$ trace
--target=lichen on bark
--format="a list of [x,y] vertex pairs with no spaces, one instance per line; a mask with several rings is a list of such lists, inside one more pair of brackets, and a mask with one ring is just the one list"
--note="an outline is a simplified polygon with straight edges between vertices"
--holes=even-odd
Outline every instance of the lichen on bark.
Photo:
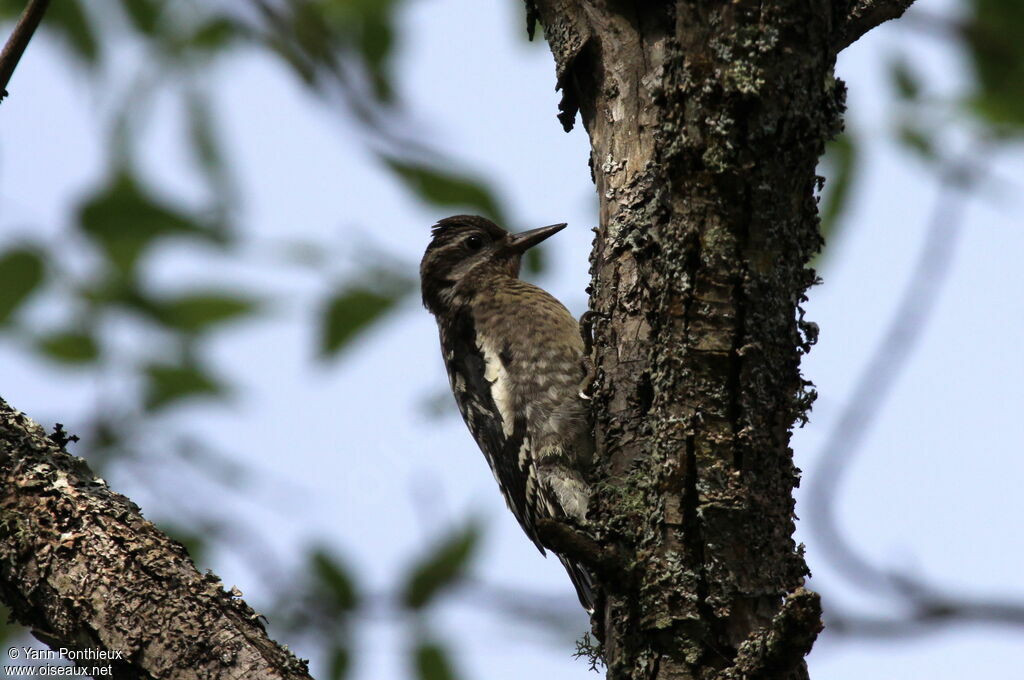
[[[555,58],[557,81],[563,91],[562,120],[577,108],[592,143],[590,163],[600,202],[600,221],[591,258],[591,308],[601,315],[594,329],[598,378],[593,399],[599,460],[591,529],[600,542],[628,556],[628,577],[603,584],[606,605],[595,617],[611,678],[807,677],[803,659],[820,626],[815,595],[801,588],[808,569],[794,540],[793,489],[800,481],[788,440],[793,422],[804,419],[814,393],[799,372],[799,359],[814,339],[798,308],[815,276],[808,263],[821,246],[815,200],[815,168],[825,142],[840,129],[844,89],[833,75],[836,4],[823,0],[640,3],[532,0]],[[782,628],[790,639],[778,644]]]
[[0,598],[11,609],[12,617],[52,647],[117,652],[121,657],[110,662],[114,678],[261,678],[287,680],[309,680],[306,664],[268,638],[258,614],[210,572],[199,573],[183,546],[161,533],[128,498],[114,492],[90,470],[86,462],[65,452],[62,437],[48,437],[41,427],[0,399]]

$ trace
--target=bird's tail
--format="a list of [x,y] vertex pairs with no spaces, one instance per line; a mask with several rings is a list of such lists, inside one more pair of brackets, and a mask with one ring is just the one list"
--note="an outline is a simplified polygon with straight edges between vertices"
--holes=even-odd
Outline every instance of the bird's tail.
[[576,590],[581,605],[587,610],[588,614],[594,614],[596,603],[596,587],[593,579],[590,573],[580,564],[560,555],[559,559],[565,568]]

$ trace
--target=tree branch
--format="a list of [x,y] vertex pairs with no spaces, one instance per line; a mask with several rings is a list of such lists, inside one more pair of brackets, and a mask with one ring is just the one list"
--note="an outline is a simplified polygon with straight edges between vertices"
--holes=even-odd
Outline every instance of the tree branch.
[[970,622],[1024,626],[1024,603],[1006,597],[972,598],[944,593],[914,576],[895,572],[869,561],[846,539],[837,522],[835,503],[845,473],[852,466],[858,452],[924,332],[952,266],[969,189],[991,177],[983,162],[991,156],[988,142],[980,140],[961,158],[948,161],[941,171],[938,195],[920,256],[884,338],[873,353],[854,390],[820,452],[809,487],[807,519],[823,554],[846,579],[863,588],[885,594],[907,610],[905,614],[889,617],[867,617],[853,614],[833,613],[826,617],[828,630],[834,634],[890,638],[897,635],[921,635],[953,623]]
[[129,499],[110,490],[81,459],[71,456],[35,423],[0,399],[0,598],[11,608],[13,619],[34,629],[35,636],[49,644],[80,650],[106,650],[120,653],[122,659],[113,663],[115,677],[192,679],[254,677],[287,680],[309,680],[306,664],[268,638],[258,615],[233,592],[226,591],[213,573],[199,574],[183,547],[160,532]]
[[734,665],[719,674],[718,680],[756,680],[760,678],[775,678],[787,672],[799,663],[810,650],[822,628],[821,620],[822,610],[819,594],[801,587],[787,596],[780,611],[776,614],[769,627],[758,630],[739,647]]
[[862,587],[893,593],[905,582],[898,582],[889,571],[869,562],[846,539],[837,519],[835,503],[844,476],[855,460],[858,452],[923,334],[950,271],[961,231],[966,199],[965,189],[984,173],[972,160],[987,158],[987,148],[982,142],[961,160],[950,162],[941,172],[936,202],[932,210],[922,250],[883,338],[875,349],[817,457],[807,496],[808,524],[823,554],[843,576]]
[[604,546],[582,532],[563,522],[545,518],[536,519],[536,530],[542,544],[559,554],[570,558],[583,564],[610,582],[617,582],[626,576],[629,561],[615,546]]
[[49,0],[31,0],[21,15],[15,28],[0,54],[0,101],[8,95],[6,88],[18,63],[49,5]]
[[837,29],[833,49],[837,54],[875,27],[889,20],[899,18],[913,4],[914,0],[856,0]]
[[[908,637],[924,635],[950,625],[967,623],[994,624],[1019,628],[1024,626],[1024,602],[1010,600],[1008,596],[1000,596],[987,599],[958,598],[937,592],[930,592],[925,594],[903,594],[911,609],[906,615],[899,617],[873,617],[854,614],[832,613],[826,617],[828,629],[832,634],[891,639],[897,637]],[[835,608],[830,604],[830,611]]]

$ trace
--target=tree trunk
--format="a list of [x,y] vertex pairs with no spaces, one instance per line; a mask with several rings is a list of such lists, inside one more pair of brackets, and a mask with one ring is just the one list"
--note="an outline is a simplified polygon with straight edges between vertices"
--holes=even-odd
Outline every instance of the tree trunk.
[[591,308],[599,314],[594,330],[598,376],[594,397],[599,466],[592,520],[603,557],[576,550],[599,573],[606,600],[594,617],[610,678],[807,678],[804,659],[821,627],[818,596],[801,588],[808,569],[794,540],[793,489],[800,479],[789,447],[790,427],[805,416],[814,394],[799,372],[799,358],[815,341],[816,327],[803,321],[799,305],[816,276],[807,263],[821,246],[815,197],[817,161],[826,141],[840,129],[845,86],[833,77],[835,54],[875,24],[903,13],[909,0],[848,2],[836,0],[622,2],[603,0],[528,0],[529,22],[539,19],[556,61],[563,124],[568,131],[578,110],[592,142],[591,169],[600,199],[600,223],[592,255]]

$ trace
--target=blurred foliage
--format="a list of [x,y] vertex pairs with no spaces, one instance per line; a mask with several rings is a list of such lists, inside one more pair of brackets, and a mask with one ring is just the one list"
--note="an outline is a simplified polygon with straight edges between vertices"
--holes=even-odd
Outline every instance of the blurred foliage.
[[827,144],[825,155],[821,161],[824,175],[829,178],[827,186],[829,191],[824,194],[819,208],[822,235],[827,245],[839,230],[839,223],[846,210],[858,167],[858,146],[855,136],[848,130]]
[[[143,455],[138,442],[160,449],[152,434],[163,431],[163,413],[199,399],[223,403],[233,391],[211,363],[207,345],[218,333],[241,322],[268,318],[277,301],[240,283],[170,291],[154,287],[148,275],[155,251],[197,249],[226,263],[246,259],[246,235],[234,221],[240,206],[232,160],[225,152],[205,71],[215,62],[244,48],[277,60],[326,106],[347,116],[381,166],[413,196],[441,212],[472,211],[506,222],[501,202],[479,173],[464,170],[450,155],[407,133],[410,128],[393,67],[406,0],[250,0],[240,3],[207,3],[196,0],[59,0],[52,3],[41,30],[62,45],[68,60],[100,93],[118,91],[110,80],[116,47],[129,42],[143,53],[132,88],[104,115],[109,166],[71,217],[69,231],[54,240],[0,244],[0,332],[18,347],[60,367],[97,375],[126,375],[137,392],[126,401],[99,399],[77,451],[97,466],[128,463]],[[927,14],[929,7],[915,7],[899,25],[953,41],[973,70],[973,90],[961,100],[943,101],[913,52],[894,55],[888,70],[896,105],[892,118],[893,138],[933,169],[948,161],[945,140],[951,126],[968,124],[980,135],[1019,138],[1024,121],[1024,4],[1019,0],[964,0],[962,18]],[[274,581],[280,597],[268,614],[274,624],[321,650],[330,678],[348,677],[353,666],[353,622],[379,607],[379,598],[358,583],[346,562],[326,548],[312,547],[296,574]],[[320,330],[311,353],[326,359],[343,353],[358,337],[400,307],[415,289],[414,263],[362,263],[339,272],[330,268],[334,243],[306,243],[304,260],[317,262],[325,290],[311,324]],[[409,651],[412,674],[424,680],[456,678],[448,649],[420,625],[447,591],[463,582],[479,542],[479,527],[467,524],[443,536],[409,568],[394,590],[395,608],[416,625]],[[137,170],[141,132],[158,96],[177,99],[188,120],[180,145],[190,152],[204,190],[203,204],[186,209],[146,184]],[[859,175],[869,171],[862,148],[868,136],[851,131],[830,145],[823,166],[829,179],[822,197],[822,225],[831,243],[841,231]],[[189,462],[226,487],[247,488],[216,452],[177,440]],[[200,518],[173,528],[197,559],[208,542],[233,535]],[[61,298],[64,317],[38,324],[33,314],[34,301]],[[145,340],[135,354],[122,351],[110,329],[117,321]],[[0,0],[0,18],[10,19],[22,11],[23,1]],[[525,263],[534,274],[543,268],[542,250],[533,249]],[[67,250],[81,251],[90,267],[69,267]],[[23,90],[17,73],[10,88],[14,98]],[[0,640],[14,632],[0,627]],[[280,266],[295,265],[282,255]]]
[[445,648],[437,643],[423,641],[418,644],[414,652],[416,675],[420,680],[455,680],[456,676]]
[[78,228],[103,254],[115,273],[127,277],[134,277],[136,264],[141,256],[160,239],[171,237],[218,240],[217,232],[196,218],[158,204],[144,194],[130,174],[124,172],[114,178],[112,182],[87,200],[80,208],[78,216]]
[[979,117],[1007,134],[1019,135],[1024,124],[1024,43],[1019,39],[1024,33],[1024,4],[1016,0],[972,0],[967,4],[971,12],[970,17],[959,30],[974,68],[976,89],[972,102]]
[[415,564],[411,570],[404,591],[404,602],[406,606],[415,609],[421,609],[429,604],[444,590],[460,580],[466,569],[478,543],[479,529],[474,525],[469,525],[462,530],[453,533],[442,540],[421,560]]
[[[76,450],[99,469],[149,455],[164,428],[160,417],[170,409],[202,400],[223,403],[234,391],[210,360],[207,347],[217,333],[240,322],[267,318],[281,304],[242,281],[167,289],[153,285],[150,272],[158,253],[188,250],[225,263],[250,258],[246,233],[233,222],[241,207],[232,160],[226,153],[205,73],[212,63],[245,48],[276,58],[329,107],[345,112],[380,163],[411,195],[443,212],[476,211],[501,221],[501,205],[478,173],[454,170],[456,163],[440,150],[406,136],[408,113],[401,104],[392,61],[400,37],[397,22],[406,0],[253,0],[244,3],[164,2],[160,0],[53,1],[40,30],[64,49],[68,62],[84,73],[97,93],[119,92],[111,75],[117,47],[130,43],[143,55],[128,93],[105,113],[109,169],[79,201],[67,232],[54,240],[0,244],[0,332],[16,340],[16,346],[56,365],[101,376],[120,375],[136,388],[134,396],[103,395],[90,419],[79,426],[85,435]],[[315,353],[325,359],[340,354],[370,327],[391,313],[415,290],[415,264],[364,257],[358,267],[335,256],[336,243],[304,244],[324,279],[324,298],[310,323],[321,328]],[[321,648],[330,678],[347,677],[353,660],[348,619],[368,605],[348,566],[329,550],[313,548],[302,571],[308,575],[283,591],[270,618]],[[145,147],[139,142],[158,97],[176,99],[187,120],[180,145],[191,154],[205,199],[189,208],[147,185],[137,169]],[[477,532],[448,536],[403,581],[422,610],[462,574]],[[166,446],[214,482],[245,494],[252,480],[224,462],[232,458],[182,434]],[[197,558],[205,553],[206,541],[223,541],[234,533],[201,514],[177,516],[171,529]],[[409,651],[422,677],[451,677],[444,650],[435,646]],[[63,316],[38,322],[32,302],[60,298]],[[128,325],[137,349],[125,353],[112,328]],[[11,19],[22,11],[23,2],[0,0],[0,18]],[[17,75],[9,88],[15,98],[21,90]],[[329,264],[340,261],[345,273],[333,271]],[[283,255],[276,266],[296,266]]]
[[[280,592],[272,622],[287,632],[290,640],[302,639],[323,650],[327,661],[327,677],[334,679],[346,678],[351,670],[355,655],[352,645],[352,627],[357,622],[380,615],[381,610],[392,607],[391,596],[380,596],[368,591],[356,578],[351,567],[332,551],[319,545],[308,549],[305,576],[289,590]],[[436,604],[445,589],[455,586],[466,575],[479,534],[477,524],[453,527],[439,536],[418,559],[414,560],[403,577],[406,583],[402,602],[408,606],[409,593],[414,591],[418,599],[409,621],[415,643],[410,660],[419,678],[455,678],[447,651],[434,640],[427,642],[424,631],[433,629],[427,604]]]
[[322,315],[319,349],[323,358],[335,355],[350,343],[356,335],[363,332],[393,309],[399,301],[414,289],[415,283],[408,275],[400,271],[378,268],[362,273],[356,277],[356,282],[340,286],[327,300]]
[[429,203],[447,207],[468,206],[475,209],[480,214],[502,224],[506,222],[494,198],[474,180],[466,176],[443,172],[423,164],[404,162],[398,159],[388,158],[386,164],[406,185],[413,192]]
[[59,331],[42,336],[38,340],[38,348],[41,353],[54,360],[69,363],[86,363],[96,361],[99,357],[99,348],[94,337],[88,333],[70,330],[66,331]]
[[144,367],[145,374],[148,379],[144,400],[145,407],[151,411],[156,411],[180,400],[201,395],[211,397],[223,394],[226,389],[214,379],[201,367],[197,365],[169,364],[154,363]]
[[45,267],[42,254],[33,248],[14,248],[0,255],[0,324],[6,322],[11,315],[43,283]]
[[[891,118],[893,137],[902,148],[916,157],[935,173],[942,173],[957,155],[950,142],[950,132],[969,127],[975,137],[1020,140],[1024,131],[1024,43],[1019,37],[1024,34],[1024,3],[1019,0],[963,0],[963,18],[934,14],[924,2],[918,2],[898,24],[903,30],[952,42],[960,49],[973,70],[972,89],[964,98],[949,100],[939,93],[938,84],[928,77],[917,53],[908,50],[894,55],[887,68],[895,105]],[[850,129],[828,146],[822,164],[822,174],[828,178],[821,202],[822,230],[828,244],[833,244],[844,226],[843,216],[847,213],[851,189],[868,166],[860,161],[867,138]]]

